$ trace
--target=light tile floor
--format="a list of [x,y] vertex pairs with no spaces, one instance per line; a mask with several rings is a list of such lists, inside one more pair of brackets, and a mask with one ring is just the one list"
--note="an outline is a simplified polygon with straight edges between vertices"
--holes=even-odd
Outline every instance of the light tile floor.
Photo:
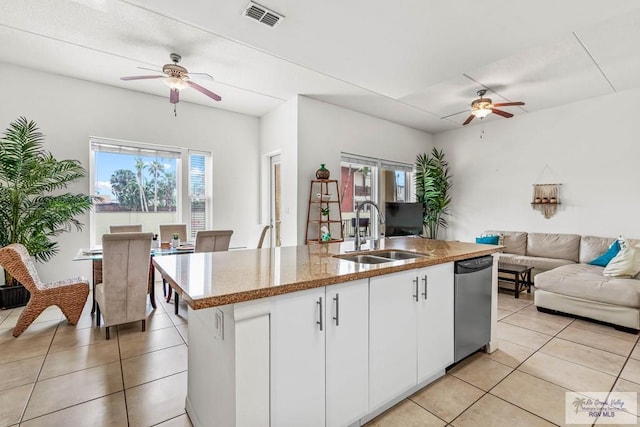
[[[158,308],[150,313],[146,332],[140,332],[140,322],[113,328],[111,340],[105,341],[104,332],[93,327],[88,303],[77,326],[69,326],[58,308],[49,308],[17,339],[10,334],[22,309],[0,311],[0,426],[174,426],[191,426],[184,409],[187,363],[187,309],[181,304],[179,317],[173,314],[173,305],[159,301]],[[476,353],[451,369],[444,376],[373,420],[368,426],[542,426],[565,425],[564,398],[566,391],[640,391],[640,349],[637,336],[594,323],[538,312],[532,304],[532,295],[523,293],[518,301],[510,293],[499,293],[499,349],[492,354]]]

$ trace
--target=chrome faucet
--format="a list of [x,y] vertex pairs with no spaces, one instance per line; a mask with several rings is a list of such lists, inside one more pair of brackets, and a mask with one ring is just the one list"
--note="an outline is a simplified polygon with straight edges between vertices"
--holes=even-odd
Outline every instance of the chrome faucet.
[[381,225],[385,223],[384,217],[380,210],[378,206],[375,202],[368,200],[364,200],[356,209],[355,234],[355,238],[354,247],[355,251],[360,251],[362,243],[366,243],[366,239],[361,240],[360,236],[360,232],[359,228],[360,228],[359,222],[361,209],[366,205],[374,206],[378,214],[379,224]]

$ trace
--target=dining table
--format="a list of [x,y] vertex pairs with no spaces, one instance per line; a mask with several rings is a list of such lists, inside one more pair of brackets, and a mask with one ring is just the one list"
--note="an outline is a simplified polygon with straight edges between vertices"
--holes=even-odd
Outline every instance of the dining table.
[[[96,306],[95,299],[95,285],[102,282],[102,265],[103,253],[101,244],[90,248],[86,248],[80,249],[72,261],[92,261],[92,278],[93,300],[91,314],[95,313]],[[152,308],[157,308],[155,297],[155,268],[152,261],[153,257],[160,256],[194,253],[195,247],[193,243],[185,243],[177,247],[163,248],[151,248],[151,259],[149,271],[149,278],[148,291]]]

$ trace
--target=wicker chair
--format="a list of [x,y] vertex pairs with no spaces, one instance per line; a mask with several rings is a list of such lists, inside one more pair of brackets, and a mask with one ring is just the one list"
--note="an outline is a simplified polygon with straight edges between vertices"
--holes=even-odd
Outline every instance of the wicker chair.
[[89,293],[89,281],[83,277],[76,277],[71,279],[48,283],[42,283],[39,278],[33,260],[23,245],[19,244],[11,244],[0,249],[0,264],[13,277],[21,283],[30,293],[30,299],[20,316],[13,330],[13,336],[18,337],[47,307],[55,305],[59,307],[71,325],[74,325],[78,322]]
[[103,281],[95,286],[96,314],[96,325],[100,327],[101,314],[104,319],[104,325],[106,329],[106,339],[110,338],[110,326],[142,320],[142,331],[145,331],[146,311],[146,297],[147,293],[150,263],[150,250],[153,233],[114,233],[102,235],[103,255]]

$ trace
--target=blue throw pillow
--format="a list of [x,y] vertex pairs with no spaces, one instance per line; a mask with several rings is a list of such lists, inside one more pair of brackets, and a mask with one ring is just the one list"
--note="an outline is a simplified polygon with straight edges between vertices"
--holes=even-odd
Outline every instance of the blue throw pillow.
[[590,262],[588,264],[597,266],[606,267],[609,263],[618,253],[621,249],[620,245],[618,240],[615,240],[606,252]]
[[499,241],[499,236],[497,235],[493,235],[489,236],[477,237],[475,240],[476,243],[481,244],[487,244],[498,245]]

